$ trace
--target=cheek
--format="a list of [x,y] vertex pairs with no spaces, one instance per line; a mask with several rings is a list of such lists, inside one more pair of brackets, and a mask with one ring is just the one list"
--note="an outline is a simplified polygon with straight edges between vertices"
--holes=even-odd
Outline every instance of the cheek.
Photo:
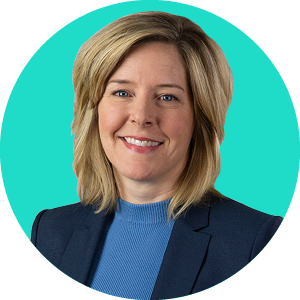
[[190,141],[194,126],[193,123],[193,114],[191,113],[186,112],[186,113],[179,112],[175,114],[174,114],[168,118],[168,122],[166,122],[166,123],[168,127],[169,134],[171,138],[180,139],[187,141]]
[[112,137],[117,130],[121,128],[122,124],[124,124],[124,110],[120,109],[117,108],[119,107],[114,106],[110,106],[103,104],[102,106],[100,102],[98,109],[98,116],[99,120],[98,122],[101,141],[105,138]]

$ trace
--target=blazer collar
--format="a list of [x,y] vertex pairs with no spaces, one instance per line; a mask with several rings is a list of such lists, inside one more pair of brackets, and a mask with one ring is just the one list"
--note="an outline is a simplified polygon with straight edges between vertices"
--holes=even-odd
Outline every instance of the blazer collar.
[[186,213],[179,217],[178,221],[183,223],[187,226],[194,231],[207,227],[209,224],[209,220],[210,204],[201,203],[199,206],[192,206],[188,209]]
[[106,214],[103,212],[95,214],[91,206],[86,208],[87,216],[84,225],[78,229],[74,231],[68,243],[60,264],[59,269],[70,277],[79,282],[86,285],[89,278],[89,275],[100,245],[105,237],[105,229],[113,217],[113,214]]
[[186,214],[176,220],[173,228],[161,266],[154,288],[151,298],[150,300],[175,298],[185,296],[192,293],[192,289],[196,280],[205,257],[211,237],[211,235],[200,231],[203,228],[207,227],[209,223],[209,218],[210,206],[202,206],[200,207],[191,207]]

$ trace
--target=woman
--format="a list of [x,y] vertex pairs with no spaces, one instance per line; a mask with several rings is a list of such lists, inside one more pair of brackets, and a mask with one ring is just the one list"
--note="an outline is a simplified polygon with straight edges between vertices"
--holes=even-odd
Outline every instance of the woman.
[[94,289],[119,297],[141,299],[162,299],[180,297],[201,291],[221,282],[236,273],[258,254],[274,234],[283,219],[259,212],[223,196],[214,189],[214,183],[220,171],[220,146],[224,137],[224,122],[232,95],[232,75],[224,54],[217,44],[204,33],[200,27],[186,18],[161,12],[148,12],[126,16],[108,25],[93,36],[80,48],[74,64],[73,79],[76,98],[73,130],[75,134],[74,145],[74,169],[78,179],[78,192],[82,203],[40,212],[33,225],[32,241],[41,253],[60,270],[76,280]]

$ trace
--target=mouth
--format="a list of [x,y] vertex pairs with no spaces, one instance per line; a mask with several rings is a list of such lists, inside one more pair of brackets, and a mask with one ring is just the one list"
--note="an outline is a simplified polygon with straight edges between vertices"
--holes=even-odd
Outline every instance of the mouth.
[[152,147],[157,146],[163,144],[162,142],[156,141],[146,138],[141,138],[139,139],[131,137],[125,137],[121,138],[123,139],[129,144],[134,145],[140,147]]

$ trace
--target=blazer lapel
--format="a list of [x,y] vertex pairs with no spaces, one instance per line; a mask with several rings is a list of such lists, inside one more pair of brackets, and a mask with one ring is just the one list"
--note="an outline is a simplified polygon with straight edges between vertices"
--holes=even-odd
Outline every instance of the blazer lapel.
[[192,207],[185,216],[179,218],[175,222],[166,251],[162,263],[154,288],[151,298],[150,300],[175,298],[188,295],[190,294],[204,259],[211,237],[211,235],[196,231],[207,226],[208,227],[209,207]]
[[75,280],[83,284],[87,284],[88,277],[91,270],[92,264],[98,249],[99,244],[104,236],[105,229],[107,224],[110,220],[113,215],[105,215],[104,213],[96,214],[92,210],[89,214],[84,226],[81,228],[73,232],[73,234],[67,246],[62,258],[59,268],[60,270]]

